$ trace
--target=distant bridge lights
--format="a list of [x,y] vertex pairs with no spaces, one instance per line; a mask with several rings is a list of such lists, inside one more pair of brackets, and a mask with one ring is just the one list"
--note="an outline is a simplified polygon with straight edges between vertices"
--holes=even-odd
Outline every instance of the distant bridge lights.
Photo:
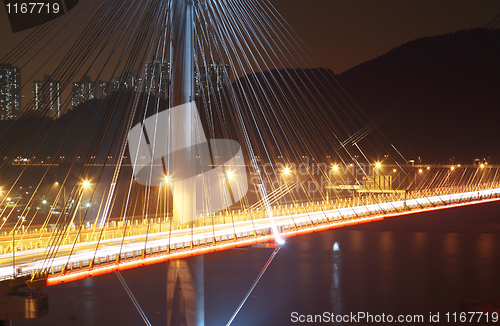
[[381,163],[380,162],[376,162],[375,166],[376,168],[380,168],[381,167]]

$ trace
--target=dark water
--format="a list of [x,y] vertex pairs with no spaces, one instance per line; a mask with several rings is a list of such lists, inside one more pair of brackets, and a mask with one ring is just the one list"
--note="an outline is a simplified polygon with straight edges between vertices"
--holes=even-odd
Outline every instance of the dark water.
[[[362,226],[330,231],[315,235],[292,239],[282,248],[232,325],[298,325],[291,322],[291,313],[305,314],[321,314],[325,312],[347,314],[361,312],[373,314],[423,314],[427,321],[429,313],[440,312],[441,324],[445,325],[443,313],[458,312],[460,302],[471,299],[500,299],[500,203],[490,203],[390,219]],[[145,325],[140,316],[114,274],[45,289],[50,299],[50,315],[41,319],[28,321],[15,320],[12,325]],[[205,257],[205,290],[206,326],[225,325],[271,254],[271,249],[237,250]],[[121,272],[152,325],[166,325],[166,264],[138,270]],[[339,251],[333,251],[334,243],[338,244]],[[358,322],[345,324],[366,325]]]

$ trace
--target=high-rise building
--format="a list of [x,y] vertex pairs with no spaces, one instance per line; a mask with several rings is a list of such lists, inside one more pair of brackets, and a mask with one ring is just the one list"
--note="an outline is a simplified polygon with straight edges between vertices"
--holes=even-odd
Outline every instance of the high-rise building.
[[108,90],[107,90],[109,93],[117,91],[119,87],[120,77],[113,77],[110,81],[108,85]]
[[124,80],[124,85],[125,89],[127,89],[137,91],[140,83],[140,79],[138,76],[138,72],[136,69],[135,71],[129,72],[125,72],[123,76],[122,77]]
[[116,91],[118,91],[121,87],[126,90],[132,90],[137,91],[141,81],[141,79],[138,75],[138,70],[129,72],[125,72],[121,77],[113,77],[107,86],[108,87],[106,91],[109,93]]
[[221,61],[216,60],[203,65],[198,66],[196,70],[195,83],[196,81],[195,90],[195,96],[201,96],[203,92],[208,93],[216,91],[220,91],[226,83],[228,77],[229,79],[229,64],[226,64]]
[[72,107],[74,108],[80,104],[90,99],[94,99],[95,97],[94,89],[92,80],[91,80],[90,76],[85,76],[81,82],[72,82]]
[[95,83],[94,94],[96,99],[101,99],[105,98],[108,94],[107,93],[108,82],[105,82],[99,79]]
[[18,113],[21,108],[21,98],[20,94],[21,84],[21,76],[20,69],[9,64],[0,64],[0,120],[12,119],[16,117]]
[[44,75],[44,79],[41,81],[33,81],[33,109],[36,111],[41,111],[46,113],[44,114],[51,118],[58,118],[62,115],[61,108],[61,95],[60,82],[52,79],[50,75]]
[[143,91],[150,94],[160,98],[167,98],[170,80],[169,74],[170,64],[166,59],[160,58],[154,58],[152,61],[145,63],[145,71],[144,78],[145,82],[144,84]]
[[93,82],[89,76],[84,76],[81,82],[76,82],[72,83],[72,104],[73,108],[86,101],[92,99],[101,99],[105,97],[106,93],[107,83],[100,80]]

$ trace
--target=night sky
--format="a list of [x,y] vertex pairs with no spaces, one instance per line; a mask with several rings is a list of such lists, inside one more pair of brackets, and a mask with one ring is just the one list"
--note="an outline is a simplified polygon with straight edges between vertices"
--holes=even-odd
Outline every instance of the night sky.
[[[376,57],[402,44],[417,38],[454,32],[459,30],[485,26],[500,10],[500,0],[462,0],[458,1],[436,0],[403,1],[399,0],[364,1],[356,0],[349,1],[341,0],[271,0],[272,3],[325,66],[332,69],[336,73],[340,73],[363,62]],[[6,55],[19,41],[28,36],[31,30],[13,34],[10,28],[5,8],[1,5],[0,16],[0,34],[1,40],[0,57]]]
[[449,33],[460,30],[478,27],[483,27],[495,17],[500,11],[500,1],[495,0],[481,1],[462,0],[458,1],[436,0],[407,1],[393,0],[368,1],[354,0],[350,1],[340,0],[315,0],[311,1],[289,0],[271,0],[278,10],[324,65],[339,74],[363,62],[379,56],[400,45],[417,38]]

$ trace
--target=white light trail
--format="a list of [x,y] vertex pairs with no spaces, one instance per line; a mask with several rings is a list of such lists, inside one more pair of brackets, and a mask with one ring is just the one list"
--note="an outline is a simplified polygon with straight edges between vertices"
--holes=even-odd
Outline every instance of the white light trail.
[[[405,210],[405,200],[396,201],[322,211],[279,216],[272,219],[259,219],[251,221],[243,221],[226,224],[216,225],[213,231],[212,226],[196,227],[192,235],[190,230],[180,230],[161,232],[148,235],[148,249],[169,245],[169,233],[171,246],[182,246],[187,247],[191,240],[203,243],[210,243],[213,236],[231,240],[234,234],[253,234],[254,230],[259,230],[270,228],[279,235],[278,227],[310,222],[317,222],[326,218],[342,222],[341,217],[350,214],[362,215],[368,212],[377,214],[381,209],[385,210],[395,208]],[[94,249],[98,241],[80,243],[76,244],[74,252],[69,261],[67,254],[55,258],[50,266],[60,266],[72,262],[77,264],[81,261],[87,262],[95,257],[104,257],[109,256],[114,261],[115,254],[136,252],[138,257],[144,248],[144,242],[146,235],[137,235],[124,238],[126,239],[120,252],[121,238],[101,240],[97,254]],[[419,198],[415,198],[406,200],[406,206],[427,205],[431,203],[439,206],[446,202],[458,200],[464,201],[475,200],[496,194],[500,194],[500,188]],[[45,248],[39,248],[16,252],[16,267],[21,267],[23,272],[36,271],[40,265],[40,257],[44,256]],[[12,273],[12,260],[0,267],[0,278],[10,277]],[[0,255],[0,260],[8,261],[12,254],[8,253]],[[65,245],[60,247],[60,252],[70,249],[72,245]],[[358,220],[370,219],[373,217],[366,217]],[[413,213],[420,210],[412,210]]]

